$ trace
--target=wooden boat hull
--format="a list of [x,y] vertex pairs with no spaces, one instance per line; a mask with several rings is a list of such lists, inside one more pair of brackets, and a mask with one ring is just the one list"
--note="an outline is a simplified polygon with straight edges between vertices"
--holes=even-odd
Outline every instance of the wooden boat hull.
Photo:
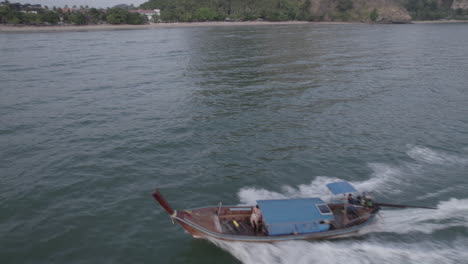
[[322,232],[303,234],[296,234],[276,236],[268,236],[262,235],[246,236],[227,234],[216,232],[203,227],[183,217],[175,216],[174,220],[178,222],[189,234],[198,239],[208,239],[212,238],[227,241],[250,242],[254,242],[269,243],[292,240],[312,240],[331,239],[355,235],[357,233],[363,228],[374,222],[376,214],[373,214],[360,224],[351,226],[347,228],[338,229]]
[[[154,197],[169,214],[173,221],[177,222],[190,234],[195,238],[207,239],[211,238],[228,241],[253,242],[260,242],[267,243],[291,240],[306,240],[329,239],[352,235],[360,230],[374,221],[378,208],[366,208],[362,207],[358,209],[360,216],[348,221],[346,214],[338,221],[333,224],[334,228],[327,231],[297,234],[277,235],[269,235],[264,231],[257,233],[250,224],[249,219],[252,212],[252,207],[248,206],[213,206],[177,211],[171,208],[167,202],[158,191],[153,194]],[[346,208],[341,204],[330,204],[331,210],[336,212],[336,217],[339,217],[340,212],[344,212]]]

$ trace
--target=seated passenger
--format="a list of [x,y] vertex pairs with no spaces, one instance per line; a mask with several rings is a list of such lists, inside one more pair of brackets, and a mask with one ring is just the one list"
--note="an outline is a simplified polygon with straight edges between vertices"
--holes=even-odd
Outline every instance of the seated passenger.
[[353,206],[348,206],[346,211],[349,216],[351,216],[351,218],[355,218],[359,217],[359,214],[357,209]]
[[254,229],[255,232],[260,231],[260,224],[262,220],[262,214],[260,209],[258,205],[252,209],[252,213],[250,219],[251,224]]
[[355,204],[355,200],[353,199],[352,194],[349,194],[347,200],[348,198],[348,203],[351,204]]

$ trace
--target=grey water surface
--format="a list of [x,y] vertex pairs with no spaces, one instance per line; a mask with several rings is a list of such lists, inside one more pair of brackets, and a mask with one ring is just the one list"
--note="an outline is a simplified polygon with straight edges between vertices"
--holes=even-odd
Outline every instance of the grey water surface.
[[[0,34],[0,263],[390,263],[468,263],[468,26],[464,24],[368,25],[307,25],[292,25],[167,28],[121,31]],[[150,196],[154,188],[160,188],[173,207],[179,209],[218,204],[254,204],[256,199],[325,195],[324,184],[338,179],[351,181],[359,190],[372,190],[379,201],[439,207],[431,211],[419,209],[384,210],[377,224],[359,236],[340,240],[253,245],[239,243],[209,242],[191,238],[179,225],[172,225],[168,216]]]

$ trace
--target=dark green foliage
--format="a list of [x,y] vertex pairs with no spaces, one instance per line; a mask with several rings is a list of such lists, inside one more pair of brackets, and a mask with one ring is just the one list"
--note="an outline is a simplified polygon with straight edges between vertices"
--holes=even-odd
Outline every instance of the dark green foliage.
[[312,6],[311,0],[305,0],[302,5],[299,6],[299,10],[297,18],[297,20],[306,21],[313,21],[314,19],[314,18],[310,12],[310,10]]
[[353,1],[351,0],[339,0],[337,6],[337,10],[341,12],[345,12],[353,8]]
[[145,24],[148,22],[146,16],[136,13],[128,13],[126,23],[129,24],[136,25]]
[[372,22],[375,22],[377,20],[378,16],[379,16],[378,11],[375,7],[370,14],[369,17]]
[[210,8],[200,8],[196,10],[194,16],[194,20],[199,21],[210,21],[217,20],[219,14],[215,11]]
[[418,20],[435,20],[445,18],[449,18],[451,11],[447,8],[439,7],[436,0],[405,0],[405,7],[411,15],[413,19]]
[[[354,0],[329,0],[331,4],[336,4],[335,9],[329,13],[313,14],[311,10],[313,1],[309,0],[150,0],[138,7],[144,9],[161,9],[161,17],[155,17],[153,21],[176,22],[239,20],[243,21],[250,20],[285,21],[289,20],[312,21],[323,21],[324,19],[338,21],[376,21],[379,16],[378,10],[374,9],[369,15],[368,10],[359,10],[353,6]],[[148,22],[146,16],[135,13],[130,13],[127,9],[117,8],[110,8],[106,10],[93,8],[84,8],[80,10],[64,12],[59,8],[53,7],[52,10],[42,9],[37,14],[21,12],[13,5],[7,4],[0,7],[0,23],[15,24],[56,24],[62,21],[66,24],[78,24],[76,25],[105,23],[118,24],[143,24]],[[432,20],[444,18],[468,19],[468,10],[450,10],[452,0],[396,0],[408,10],[414,20]],[[124,5],[128,8],[133,7]]]
[[27,24],[31,25],[50,24],[57,24],[60,19],[59,15],[55,12],[46,9],[36,10],[37,13],[27,12],[21,12],[15,8],[13,8],[8,4],[0,7],[0,23],[5,24]]
[[12,8],[11,9],[9,5],[5,5],[5,6],[0,7],[0,21],[1,23],[14,24],[20,24],[22,20],[22,13]]
[[21,13],[21,15],[19,17],[21,21],[22,24],[31,24],[36,25],[41,24],[41,22],[40,15],[32,13]]
[[128,21],[127,20],[128,11],[123,9],[117,8],[112,8],[108,10],[106,19],[108,23],[113,24],[124,24]]
[[42,13],[41,14],[41,21],[45,22],[46,23],[52,24],[56,24],[60,21],[60,17],[59,17],[58,13],[51,11],[48,10]]
[[150,0],[139,7],[145,9],[161,9],[161,19],[166,22],[177,21],[184,22],[213,20],[212,21],[228,19],[233,20],[249,20],[262,19],[274,21],[297,20],[309,20],[311,17],[309,10],[311,6],[311,0]]
[[6,4],[0,7],[0,24],[26,24],[30,25],[57,24],[61,21],[66,24],[84,25],[89,24],[97,24],[106,22],[107,19],[110,24],[144,24],[148,22],[146,16],[136,13],[131,13],[124,9],[114,8],[106,10],[93,8],[89,9],[82,8],[82,9],[74,11],[67,11],[63,12],[62,9],[54,7],[53,10],[45,9],[36,9],[37,14],[32,12],[21,12],[9,4]]
[[463,20],[468,20],[468,9],[463,9],[459,8],[453,11],[452,12],[452,16],[454,19]]
[[72,24],[79,25],[83,25],[88,24],[88,22],[87,18],[83,13],[79,12],[75,12],[71,14],[70,13],[69,19]]
[[87,15],[88,23],[91,24],[96,24],[100,22],[101,21],[106,21],[106,14],[103,10],[99,10],[95,8],[92,8],[88,10]]
[[[320,21],[324,19],[324,14],[311,14],[312,0],[150,0],[139,7],[147,9],[161,9],[161,20],[167,22],[182,22],[218,20],[251,20],[262,19],[272,21],[299,20],[306,21]],[[464,9],[457,12],[449,9],[452,2],[451,0],[397,0],[397,2],[402,4],[410,13],[414,19],[420,20],[425,19],[430,20],[444,18],[464,17]],[[328,0],[336,5],[335,11],[331,16],[333,20],[344,21],[356,20],[355,13],[353,17],[354,0]],[[372,21],[378,20],[378,11],[370,13],[368,18]],[[442,6],[437,6],[439,1]]]
[[131,13],[124,9],[118,8],[112,8],[107,11],[107,15],[106,19],[108,23],[113,24],[143,24],[147,23],[147,21],[146,17],[140,14],[136,13]]

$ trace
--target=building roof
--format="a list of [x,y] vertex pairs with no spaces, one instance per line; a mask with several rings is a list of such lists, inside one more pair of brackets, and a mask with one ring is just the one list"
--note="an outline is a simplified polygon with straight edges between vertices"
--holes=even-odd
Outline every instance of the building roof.
[[352,193],[357,192],[357,190],[348,182],[334,182],[336,183],[331,183],[326,185],[329,190],[334,194],[337,195],[337,194]]
[[325,220],[333,220],[334,216],[324,201],[319,198],[304,198],[302,199],[268,200],[259,200],[257,202],[262,212],[265,225],[269,235],[282,235],[296,233],[298,234],[316,232],[328,230],[328,224],[320,224],[320,221]]
[[129,12],[136,13],[149,14],[153,14],[157,12],[158,11],[152,10],[144,10],[138,9],[140,10],[129,10]]

